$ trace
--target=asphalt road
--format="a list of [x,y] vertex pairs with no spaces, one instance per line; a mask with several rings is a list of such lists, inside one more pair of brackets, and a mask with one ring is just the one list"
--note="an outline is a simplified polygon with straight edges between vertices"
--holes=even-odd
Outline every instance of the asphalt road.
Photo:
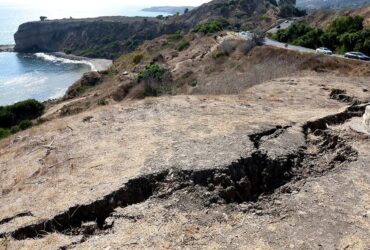
[[[272,33],[272,34],[276,33],[280,30],[286,29],[292,25],[295,21],[289,20],[287,20],[281,23],[281,24],[276,26],[268,31],[266,32],[268,33]],[[280,27],[280,28],[277,27],[281,26]]]
[[312,49],[307,48],[293,45],[291,45],[289,44],[286,48],[286,44],[270,39],[266,37],[264,40],[264,44],[267,45],[276,47],[285,49],[292,50],[300,52],[309,53],[316,53],[316,51]]

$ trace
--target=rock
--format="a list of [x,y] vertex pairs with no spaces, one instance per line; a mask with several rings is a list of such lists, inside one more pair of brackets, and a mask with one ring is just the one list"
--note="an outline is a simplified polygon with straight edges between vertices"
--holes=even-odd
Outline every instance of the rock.
[[81,85],[94,86],[98,84],[102,79],[102,77],[100,73],[93,71],[92,72],[88,72],[83,75],[80,81],[81,83]]
[[93,72],[88,72],[83,75],[80,80],[76,81],[73,85],[69,87],[64,97],[64,99],[69,99],[77,96],[83,93],[85,88],[95,86],[102,82],[102,76],[99,72],[91,71]]

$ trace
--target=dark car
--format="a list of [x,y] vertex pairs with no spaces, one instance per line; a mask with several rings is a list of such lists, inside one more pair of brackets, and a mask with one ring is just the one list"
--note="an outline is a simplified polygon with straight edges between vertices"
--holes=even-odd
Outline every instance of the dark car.
[[361,52],[349,52],[345,54],[344,57],[352,59],[362,60],[366,61],[370,61],[370,57]]

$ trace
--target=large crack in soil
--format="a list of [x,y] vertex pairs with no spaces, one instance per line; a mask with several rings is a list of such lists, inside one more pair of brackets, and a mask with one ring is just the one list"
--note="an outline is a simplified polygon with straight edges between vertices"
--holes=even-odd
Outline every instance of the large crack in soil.
[[[227,203],[235,202],[256,201],[261,194],[271,193],[277,188],[293,180],[309,176],[315,173],[322,173],[331,169],[343,162],[356,160],[357,152],[338,136],[327,130],[327,125],[340,124],[355,116],[363,116],[366,105],[352,105],[341,113],[329,116],[307,123],[303,127],[307,145],[294,154],[275,159],[271,159],[264,153],[258,150],[261,139],[266,136],[280,136],[287,127],[279,127],[250,136],[256,147],[256,151],[250,156],[239,160],[226,167],[220,168],[193,171],[189,170],[170,169],[159,173],[146,175],[130,180],[119,189],[89,204],[75,206],[51,219],[23,227],[6,235],[0,235],[1,239],[9,235],[18,240],[43,237],[50,233],[57,232],[67,235],[83,235],[87,237],[111,228],[114,224],[105,222],[118,207],[124,207],[143,202],[151,197],[166,198],[174,192],[189,187],[200,186],[205,187],[214,194],[212,202],[216,202],[220,199]],[[323,159],[327,159],[328,154],[330,159],[329,164],[321,164]],[[308,149],[313,146],[318,149],[313,153]]]

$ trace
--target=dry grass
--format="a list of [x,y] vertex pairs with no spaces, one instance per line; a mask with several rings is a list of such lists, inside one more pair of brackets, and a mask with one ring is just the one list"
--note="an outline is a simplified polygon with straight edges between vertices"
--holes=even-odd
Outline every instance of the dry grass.
[[[258,84],[275,79],[292,76],[321,75],[360,76],[370,77],[370,69],[367,63],[338,58],[306,53],[302,53],[265,46],[255,48],[246,55],[234,52],[230,57],[224,57],[211,61],[204,66],[204,72],[200,78],[200,83],[197,88],[193,90],[192,94],[210,94],[214,95],[233,94],[241,93],[245,89]],[[224,48],[231,48],[230,43]]]

